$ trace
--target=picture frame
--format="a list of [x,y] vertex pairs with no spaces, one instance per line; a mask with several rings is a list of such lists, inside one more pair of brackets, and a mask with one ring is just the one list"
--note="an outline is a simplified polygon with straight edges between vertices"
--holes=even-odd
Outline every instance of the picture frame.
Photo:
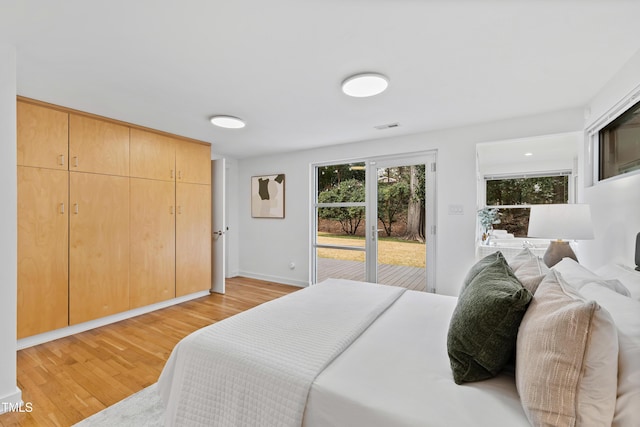
[[285,174],[273,174],[269,175],[251,176],[251,214],[252,218],[270,218],[283,219],[285,216]]

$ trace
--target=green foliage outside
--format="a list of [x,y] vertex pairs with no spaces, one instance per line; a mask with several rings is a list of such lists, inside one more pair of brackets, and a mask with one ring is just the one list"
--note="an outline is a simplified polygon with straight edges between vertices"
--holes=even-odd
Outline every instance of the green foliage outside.
[[[509,205],[560,204],[568,202],[568,176],[553,176],[551,177],[536,177],[493,180],[487,181],[486,190],[486,204],[490,206]],[[506,230],[518,237],[527,237],[529,214],[529,207],[521,208],[499,208],[500,224],[498,228]]]
[[398,214],[406,211],[409,201],[411,195],[411,191],[408,183],[403,181],[392,183],[386,183],[378,185],[378,218],[383,225],[386,235],[391,237],[393,224],[397,221]]
[[[377,216],[387,236],[392,236],[394,226],[401,218],[407,221],[407,226],[412,226],[414,230],[407,230],[407,239],[424,241],[425,171],[424,165],[417,165],[412,167],[400,167],[381,169],[378,178],[378,207]],[[333,165],[318,168],[318,203],[365,202],[365,190],[364,186],[365,178],[364,163],[354,164]],[[343,232],[353,236],[364,222],[364,207],[327,207],[319,209],[319,218],[329,220],[339,221]],[[415,204],[414,209],[410,209],[411,204]]]
[[487,186],[486,203],[488,206],[495,205],[550,204],[567,203],[568,197],[568,176],[552,176],[554,177],[521,178],[494,180],[487,181]]
[[[318,203],[360,202],[365,202],[365,191],[363,183],[355,179],[346,179],[348,180],[342,181],[326,190],[319,193],[318,198]],[[346,234],[354,235],[364,219],[365,212],[363,207],[329,207],[319,209],[318,214],[320,218],[339,221],[342,229]]]
[[341,182],[352,179],[363,183],[365,182],[365,176],[364,163],[358,163],[354,164],[346,164],[326,166],[318,168],[318,191],[319,195],[323,192],[338,186]]

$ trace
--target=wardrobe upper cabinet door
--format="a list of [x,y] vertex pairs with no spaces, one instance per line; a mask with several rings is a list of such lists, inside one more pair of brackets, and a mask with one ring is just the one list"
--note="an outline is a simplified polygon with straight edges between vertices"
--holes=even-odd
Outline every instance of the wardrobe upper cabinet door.
[[130,175],[134,177],[168,181],[174,181],[176,176],[175,167],[175,140],[171,138],[143,130],[131,128],[130,153]]
[[211,146],[183,141],[176,141],[176,162],[177,176],[176,180],[179,182],[204,184],[211,185]]
[[98,173],[112,175],[129,176],[129,127],[70,113],[69,122],[69,152],[70,160],[69,167],[70,171]]
[[18,238],[17,253],[18,263],[17,308],[17,337],[21,338],[68,326],[68,172],[64,171],[18,166]]
[[67,170],[68,166],[68,113],[29,103],[17,101],[17,165]]

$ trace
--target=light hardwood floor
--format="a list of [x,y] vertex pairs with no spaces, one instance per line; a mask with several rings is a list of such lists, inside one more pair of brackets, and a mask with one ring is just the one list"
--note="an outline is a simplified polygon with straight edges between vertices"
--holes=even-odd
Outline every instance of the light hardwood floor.
[[226,281],[226,295],[214,294],[116,323],[19,351],[17,355],[17,379],[25,404],[24,409],[32,408],[31,412],[0,414],[0,426],[69,426],[131,395],[156,382],[161,371],[173,348],[178,341],[195,330],[299,289],[295,287],[238,277]]

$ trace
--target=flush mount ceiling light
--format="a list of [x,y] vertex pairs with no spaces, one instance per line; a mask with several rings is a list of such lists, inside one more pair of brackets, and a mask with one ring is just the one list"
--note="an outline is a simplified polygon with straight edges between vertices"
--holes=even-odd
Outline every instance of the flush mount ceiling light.
[[245,122],[241,119],[233,116],[223,115],[217,115],[210,118],[212,124],[219,127],[233,129],[237,129],[245,127]]
[[528,157],[530,156],[533,156],[533,153],[531,152],[527,152],[523,154]]
[[388,87],[389,81],[387,77],[378,73],[360,73],[347,78],[342,82],[342,91],[347,95],[354,97],[370,97],[382,93]]

